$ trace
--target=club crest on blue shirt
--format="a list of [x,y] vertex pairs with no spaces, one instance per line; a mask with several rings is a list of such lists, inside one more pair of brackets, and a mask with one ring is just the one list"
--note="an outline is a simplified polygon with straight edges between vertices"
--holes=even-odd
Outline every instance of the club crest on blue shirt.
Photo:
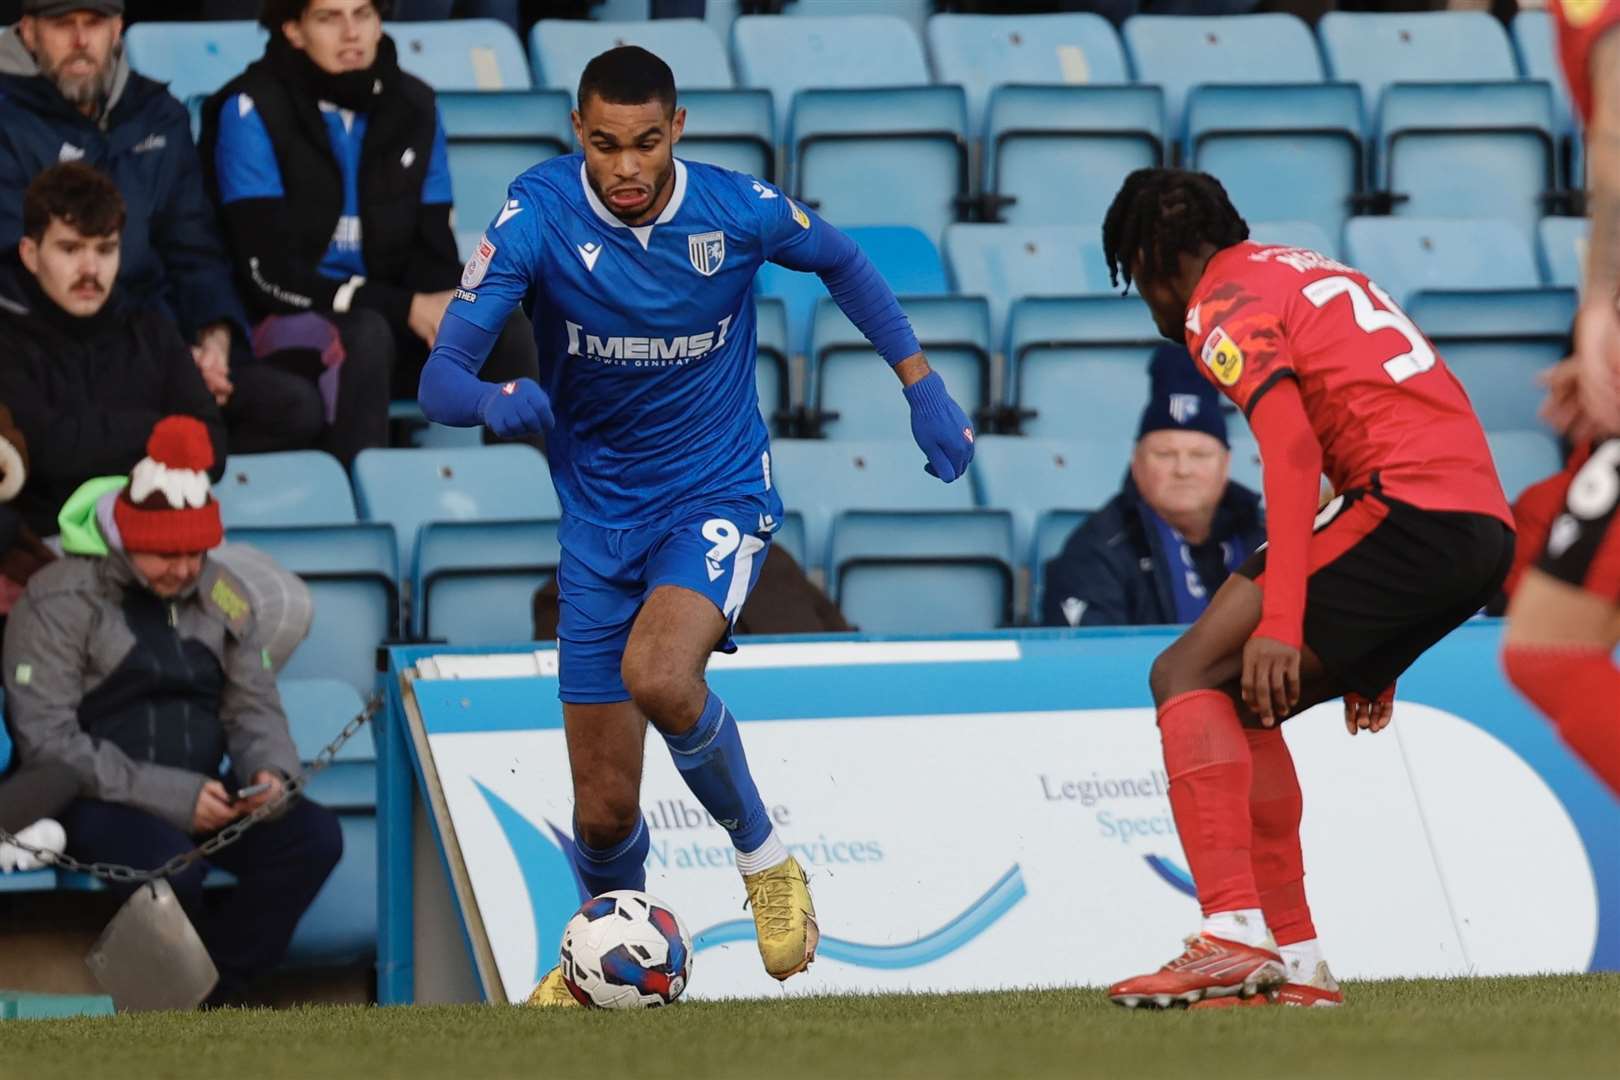
[[723,264],[725,256],[725,236],[721,230],[688,235],[690,263],[697,272],[705,277],[713,275]]
[[463,270],[461,281],[462,288],[470,290],[477,288],[484,278],[497,249],[485,236],[481,236],[476,247],[474,254],[469,260]]
[[1169,397],[1169,413],[1176,423],[1184,425],[1198,415],[1200,406],[1200,399],[1196,394],[1184,393],[1171,393]]

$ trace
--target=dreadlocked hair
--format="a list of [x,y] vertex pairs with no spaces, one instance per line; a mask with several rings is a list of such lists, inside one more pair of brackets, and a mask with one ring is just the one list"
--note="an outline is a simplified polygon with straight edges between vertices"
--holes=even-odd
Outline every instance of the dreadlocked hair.
[[1205,242],[1220,250],[1249,238],[1249,227],[1234,207],[1220,181],[1207,173],[1163,168],[1142,168],[1129,174],[1107,212],[1103,225],[1103,246],[1112,284],[1128,289],[1132,281],[1132,261],[1141,254],[1140,272],[1151,277],[1171,277],[1177,272],[1181,254],[1196,254]]

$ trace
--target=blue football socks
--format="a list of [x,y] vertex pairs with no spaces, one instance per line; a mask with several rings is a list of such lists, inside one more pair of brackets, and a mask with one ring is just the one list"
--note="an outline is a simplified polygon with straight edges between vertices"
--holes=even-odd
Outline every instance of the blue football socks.
[[735,718],[711,690],[696,725],[679,736],[664,736],[674,761],[690,790],[713,818],[730,834],[736,850],[743,853],[755,852],[772,837],[773,826],[750,773]]
[[582,883],[592,897],[605,892],[624,889],[645,891],[646,877],[646,862],[650,846],[650,836],[645,818],[640,818],[631,834],[618,844],[606,849],[592,848],[579,839],[576,824],[574,844],[574,862]]

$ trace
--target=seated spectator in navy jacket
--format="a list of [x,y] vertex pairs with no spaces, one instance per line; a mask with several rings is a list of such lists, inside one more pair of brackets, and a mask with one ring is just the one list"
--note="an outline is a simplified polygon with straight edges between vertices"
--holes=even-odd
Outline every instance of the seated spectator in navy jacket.
[[[22,764],[55,763],[71,769],[79,795],[62,818],[69,853],[80,859],[154,868],[275,798],[301,768],[255,608],[243,583],[209,554],[222,542],[221,518],[208,481],[214,455],[207,429],[191,416],[160,420],[129,477],[104,477],[86,484],[62,509],[63,558],[34,574],[6,626],[3,661],[10,724]],[[237,842],[169,879],[220,972],[213,1003],[235,1001],[251,980],[280,962],[297,923],[341,856],[342,836],[333,813],[304,799],[248,830]],[[221,905],[204,905],[203,882],[211,862],[235,874],[239,883]],[[113,884],[124,896],[138,886]]]
[[[422,368],[463,270],[452,225],[452,194],[445,134],[431,86],[401,70],[392,40],[383,33],[383,3],[366,0],[266,0],[260,20],[269,33],[265,54],[208,101],[204,109],[202,152],[221,203],[228,239],[248,303],[257,316],[313,311],[343,326],[362,321],[380,326],[394,347],[393,397],[414,399]],[[536,348],[526,318],[514,314],[481,376],[495,383],[539,375]],[[505,193],[490,191],[491,212]]]
[[1184,347],[1160,346],[1150,364],[1151,399],[1143,412],[1129,473],[1122,491],[1073,532],[1058,555],[1047,563],[1040,621],[1047,626],[1100,626],[1192,623],[1222,583],[1266,538],[1258,494],[1228,479],[1230,455],[1220,397],[1195,369]]

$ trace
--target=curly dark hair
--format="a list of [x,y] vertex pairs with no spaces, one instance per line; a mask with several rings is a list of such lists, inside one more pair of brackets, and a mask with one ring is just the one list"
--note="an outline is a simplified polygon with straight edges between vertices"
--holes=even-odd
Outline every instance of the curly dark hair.
[[119,234],[125,223],[127,205],[111,178],[83,162],[69,162],[50,167],[37,174],[24,192],[22,203],[23,233],[37,242],[42,240],[53,218],[60,219],[86,238]]
[[1132,261],[1141,254],[1141,272],[1151,277],[1167,277],[1175,275],[1181,254],[1196,254],[1205,242],[1220,250],[1249,238],[1249,227],[1233,205],[1220,181],[1207,173],[1163,168],[1147,168],[1134,171],[1126,178],[1105,216],[1102,232],[1104,253],[1113,283],[1128,289],[1132,281]]
[[[308,8],[311,0],[263,0],[260,9],[259,24],[270,32],[277,33],[285,22],[298,20]],[[373,0],[373,4],[382,18],[387,19],[392,13],[392,0]]]

